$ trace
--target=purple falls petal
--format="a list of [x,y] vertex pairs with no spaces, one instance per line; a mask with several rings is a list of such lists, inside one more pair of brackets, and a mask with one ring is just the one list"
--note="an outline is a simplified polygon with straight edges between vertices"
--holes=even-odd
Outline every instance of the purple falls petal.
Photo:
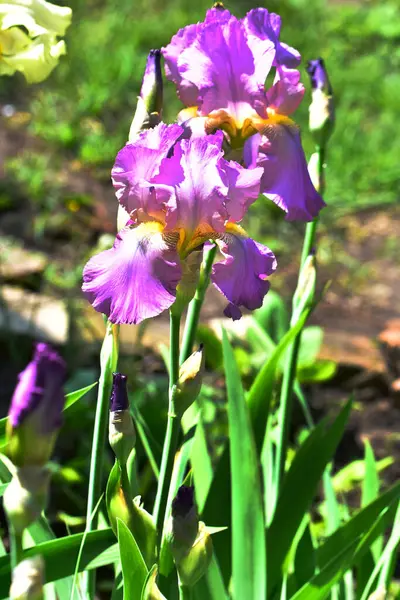
[[10,409],[8,414],[12,428],[19,427],[27,417],[38,411],[42,417],[36,421],[40,427],[40,433],[52,433],[62,425],[62,412],[65,400],[63,386],[66,375],[66,366],[64,361],[52,347],[45,343],[38,343],[35,349],[33,359],[21,373],[11,401]]
[[238,307],[243,306],[251,310],[258,308],[262,305],[263,299],[269,288],[267,277],[276,270],[276,258],[270,249],[246,236],[231,233],[227,233],[217,242],[225,260],[214,265],[212,271],[211,280],[216,287],[228,300],[233,306],[227,307],[225,314],[229,314],[233,319],[239,318]]
[[300,133],[295,125],[276,124],[270,126],[262,137],[259,152],[258,165],[263,167],[264,171],[261,186],[261,192],[287,213],[286,220],[310,221],[316,217],[325,204],[321,197],[315,189],[310,178],[304,153],[301,143]]
[[84,268],[82,291],[97,311],[106,314],[111,322],[121,324],[137,324],[147,318],[156,316],[171,306],[175,300],[177,286],[181,277],[181,267],[176,248],[177,239],[172,234],[163,236],[158,223],[147,223],[132,229],[125,229],[119,232],[112,249],[103,252],[91,258]]
[[118,200],[125,209],[130,213],[135,210],[143,209],[147,214],[157,216],[158,211],[162,208],[163,196],[160,200],[151,185],[151,181],[158,173],[162,162],[167,156],[175,142],[183,134],[183,129],[178,125],[168,125],[161,123],[154,128],[142,132],[134,143],[127,144],[118,154],[112,172],[112,179]]

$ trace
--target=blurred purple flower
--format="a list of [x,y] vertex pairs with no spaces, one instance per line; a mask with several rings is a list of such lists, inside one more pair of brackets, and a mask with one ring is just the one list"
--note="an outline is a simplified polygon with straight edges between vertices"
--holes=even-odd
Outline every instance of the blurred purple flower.
[[8,416],[13,429],[22,426],[26,420],[33,421],[34,419],[38,434],[48,434],[57,430],[62,425],[62,412],[65,400],[63,388],[66,372],[65,362],[51,346],[45,343],[38,343],[35,349],[33,359],[21,373],[13,395]]
[[[221,128],[225,133],[233,150],[244,149],[244,161],[249,153],[245,146],[249,143],[256,149],[251,161],[244,164],[249,167],[262,166],[264,173],[261,183],[261,191],[287,213],[287,219],[312,220],[325,204],[311,183],[297,125],[288,116],[297,109],[304,95],[304,87],[300,82],[300,74],[295,68],[300,61],[299,53],[279,40],[281,20],[279,16],[262,8],[252,10],[240,21],[223,8],[213,8],[207,12],[205,21],[180,30],[163,50],[167,77],[176,84],[180,100],[190,108],[181,112],[180,121],[191,118],[190,126],[194,134],[211,133]],[[271,88],[266,92],[264,88],[266,78],[271,69],[275,67],[275,79]]]
[[90,259],[83,272],[83,291],[96,310],[106,314],[113,323],[138,323],[147,318],[158,315],[174,303],[178,285],[183,285],[182,273],[187,271],[187,258],[195,249],[199,250],[207,240],[214,239],[221,247],[225,260],[213,267],[212,281],[232,304],[253,309],[260,306],[269,286],[267,278],[276,268],[275,257],[269,249],[252,241],[236,223],[242,219],[249,205],[258,197],[263,170],[259,168],[247,169],[232,161],[224,160],[222,149],[223,135],[221,131],[213,135],[183,139],[184,130],[179,126],[160,123],[156,128],[142,132],[134,142],[125,146],[118,154],[112,173],[112,177],[118,199],[129,214],[130,220],[117,236],[114,247]]

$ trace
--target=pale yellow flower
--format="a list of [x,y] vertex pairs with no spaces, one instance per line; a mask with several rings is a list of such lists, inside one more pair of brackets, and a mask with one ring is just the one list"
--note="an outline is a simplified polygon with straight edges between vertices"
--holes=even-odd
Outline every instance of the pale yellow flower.
[[45,80],[57,64],[59,57],[65,53],[65,42],[58,38],[63,36],[71,21],[72,12],[70,8],[57,6],[44,0],[8,0],[8,2],[0,2],[0,75],[11,75],[18,71],[23,73],[28,83],[36,83]]

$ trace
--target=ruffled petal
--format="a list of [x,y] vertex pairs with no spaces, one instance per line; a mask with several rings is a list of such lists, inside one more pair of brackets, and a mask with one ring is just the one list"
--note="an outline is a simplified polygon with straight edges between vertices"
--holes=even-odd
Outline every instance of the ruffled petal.
[[267,277],[276,270],[276,258],[270,249],[246,236],[240,228],[231,226],[226,234],[217,242],[223,255],[225,256],[225,260],[214,265],[212,271],[211,280],[220,292],[228,299],[232,306],[227,307],[230,316],[235,319],[239,318],[238,307],[243,306],[251,310],[258,308],[262,305],[263,299],[269,288]]
[[112,179],[118,200],[128,213],[140,209],[144,210],[147,214],[158,217],[158,213],[166,199],[165,194],[157,195],[151,184],[153,180],[158,174],[162,163],[167,157],[172,147],[183,132],[183,128],[178,125],[168,125],[161,123],[154,128],[146,130],[140,134],[135,142],[127,144],[118,154],[112,172]]
[[225,161],[224,171],[227,179],[228,191],[228,199],[226,203],[229,219],[232,222],[238,222],[242,220],[249,207],[259,196],[261,180],[263,173],[263,169],[259,167],[251,169],[247,169],[243,167],[236,162],[232,161],[228,163]]
[[299,52],[286,44],[280,42],[279,39],[281,24],[281,20],[280,16],[274,13],[269,13],[268,9],[258,8],[250,11],[243,20],[244,25],[248,34],[249,44],[252,49],[257,46],[262,42],[269,41],[273,44],[275,49],[274,66],[283,65],[287,67],[296,67],[300,62],[301,58]]
[[165,70],[167,78],[173,81],[177,87],[178,91],[178,95],[183,104],[187,106],[196,106],[199,92],[197,86],[191,82],[183,78],[178,67],[178,61],[181,54],[195,39],[199,31],[203,27],[203,23],[197,24],[193,24],[179,30],[177,34],[172,38],[170,43],[164,48],[162,48],[162,53],[164,57],[165,65]]
[[264,82],[267,74],[272,64],[275,52],[272,43],[264,43],[263,53],[258,49],[255,57],[249,46],[246,33],[241,22],[232,16],[229,20],[211,22],[198,31],[195,39],[182,53],[179,58],[177,64],[182,79],[192,83],[200,91],[196,102],[200,115],[207,115],[216,110],[224,109],[235,118],[240,127],[246,118],[250,117],[255,113],[254,106],[265,101]]
[[289,115],[297,109],[303,98],[305,90],[304,86],[300,81],[300,72],[295,69],[288,69],[285,67],[278,67],[273,86],[267,91],[267,100],[269,107],[274,109],[277,114]]
[[267,126],[261,139],[257,164],[263,167],[264,171],[261,184],[261,191],[287,213],[286,220],[292,220],[311,221],[325,205],[321,197],[315,189],[310,178],[299,132],[296,126],[287,118],[288,124],[278,123]]
[[163,234],[161,225],[154,223],[147,223],[132,229],[124,229],[118,234],[113,247],[91,258],[84,268],[82,291],[97,311],[107,315],[111,322],[121,324],[137,324],[147,318],[156,316],[171,306],[175,302],[176,289],[181,277],[181,267],[176,248],[176,236]]
[[217,132],[217,134],[208,136],[183,139],[175,146],[173,156],[163,165],[158,178],[159,182],[168,181],[169,173],[182,171],[182,179],[180,183],[174,185],[175,194],[171,203],[167,206],[166,223],[167,230],[181,228],[189,240],[200,228],[204,234],[204,229],[223,231],[223,226],[227,216],[225,202],[227,187],[223,180],[222,164],[226,162],[223,158],[222,146],[223,136],[222,132]]

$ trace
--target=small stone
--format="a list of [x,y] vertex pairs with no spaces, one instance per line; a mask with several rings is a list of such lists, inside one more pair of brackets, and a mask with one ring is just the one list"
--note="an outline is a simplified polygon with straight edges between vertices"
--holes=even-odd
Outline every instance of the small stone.
[[28,250],[24,248],[13,238],[0,236],[0,278],[5,279],[9,281],[25,279],[43,273],[48,261],[46,255],[40,252]]

